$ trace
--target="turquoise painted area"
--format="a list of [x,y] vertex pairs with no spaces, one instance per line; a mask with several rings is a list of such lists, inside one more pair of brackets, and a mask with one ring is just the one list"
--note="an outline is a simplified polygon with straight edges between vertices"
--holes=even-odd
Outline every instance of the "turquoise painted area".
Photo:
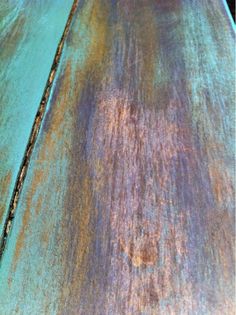
[[[83,68],[86,58],[90,41],[88,27],[80,23],[81,19],[77,17],[72,23],[69,38],[65,43],[61,59],[46,109],[45,118],[37,140],[30,164],[25,186],[31,191],[31,185],[39,187],[34,192],[34,196],[31,203],[26,203],[24,191],[18,202],[23,202],[24,206],[18,208],[16,214],[17,218],[11,232],[11,241],[7,245],[8,253],[0,266],[0,296],[0,314],[9,315],[19,310],[19,314],[25,315],[29,314],[33,315],[44,314],[57,315],[62,292],[58,291],[58,285],[63,282],[64,278],[59,261],[63,262],[63,255],[64,237],[62,231],[64,225],[62,209],[64,205],[66,192],[68,188],[67,179],[68,175],[69,153],[71,149],[71,126],[74,122],[75,117],[69,105],[63,116],[63,121],[58,129],[52,130],[50,127],[50,137],[52,146],[42,149],[43,144],[46,140],[47,134],[47,120],[50,120],[52,104],[55,104],[55,98],[59,92],[59,97],[64,97],[60,91],[62,81],[70,78],[73,83],[76,76],[74,71]],[[24,225],[30,228],[30,233],[26,231],[22,245],[23,253],[20,249],[18,262],[14,266],[15,251],[18,241],[18,237]],[[42,186],[37,184],[42,182],[34,177],[47,169],[47,179],[43,179]],[[72,70],[68,78],[64,78],[65,65],[71,61]],[[90,10],[83,12],[82,16],[88,16],[92,7],[88,4],[85,9],[89,6]],[[27,286],[23,290],[18,284],[22,282],[23,278]],[[80,45],[70,42],[70,36],[77,39]],[[65,94],[71,95],[75,92],[71,86]],[[37,214],[37,208],[44,209],[43,213]],[[41,241],[35,243],[35,238],[39,237]],[[19,298],[12,299],[13,292]],[[54,110],[59,114],[60,106]],[[58,253],[52,255],[56,247]],[[25,207],[29,208],[25,216]],[[37,167],[35,162],[41,160]],[[42,267],[51,265],[50,269]],[[56,136],[59,131],[60,137]],[[31,263],[26,267],[27,262]],[[28,276],[24,277],[26,272]]]
[[62,35],[73,1],[48,0],[32,1],[25,0],[17,1],[3,0],[0,4],[0,113],[0,158],[1,162],[0,167],[0,235],[6,218],[7,211],[19,169],[26,147],[34,119],[36,113],[41,99],[59,41]]
[[[63,223],[61,214],[59,210],[63,205],[63,191],[66,191],[67,185],[66,179],[67,175],[68,161],[65,150],[53,152],[53,156],[50,155],[50,148],[46,148],[43,154],[44,160],[39,155],[39,150],[40,142],[45,140],[45,132],[41,128],[30,165],[33,171],[29,170],[28,175],[30,183],[29,187],[40,181],[40,174],[43,168],[48,169],[47,179],[43,179],[43,183],[34,193],[33,199],[30,203],[24,202],[24,195],[19,199],[23,202],[25,207],[19,208],[17,212],[18,219],[14,223],[14,227],[11,232],[12,241],[7,244],[9,255],[6,256],[6,263],[1,264],[1,273],[10,276],[10,282],[6,283],[3,278],[1,283],[0,290],[5,288],[5,294],[3,290],[0,306],[0,314],[14,314],[14,310],[20,310],[20,314],[47,314],[58,315],[58,307],[57,302],[60,297],[60,292],[57,291],[58,282],[62,281],[61,267],[58,261],[63,259],[60,248],[63,243],[63,236],[60,230]],[[23,252],[19,249],[19,261],[25,261],[17,267],[17,273],[13,262],[19,234],[21,234],[23,225],[30,227],[30,234],[26,233],[29,237],[27,241],[24,238],[22,245],[30,249]],[[59,147],[65,145],[70,136],[68,128],[63,131],[64,136],[60,140],[51,134],[52,142],[56,141]],[[50,187],[56,190],[60,187],[60,193],[47,194],[47,198],[45,198],[45,187]],[[58,81],[64,67],[61,63],[54,81]],[[19,297],[13,300],[7,290],[14,287],[15,294]],[[18,285],[22,280],[22,275],[28,285],[23,290]],[[38,207],[44,207],[44,215],[38,217],[37,210]],[[51,248],[57,248],[57,253],[54,258],[51,256]],[[52,94],[51,94],[46,111],[46,117],[50,108]],[[26,271],[25,263],[30,261],[29,267],[31,272]],[[34,167],[34,160],[41,160],[40,165]],[[52,264],[50,269],[41,267],[40,266]],[[39,243],[34,242],[35,236],[40,238]],[[28,207],[27,214],[25,216],[25,208]],[[25,272],[29,275],[25,277]],[[64,53],[61,58],[64,59]],[[55,84],[53,84],[53,89],[55,88]],[[13,277],[10,275],[15,274]]]

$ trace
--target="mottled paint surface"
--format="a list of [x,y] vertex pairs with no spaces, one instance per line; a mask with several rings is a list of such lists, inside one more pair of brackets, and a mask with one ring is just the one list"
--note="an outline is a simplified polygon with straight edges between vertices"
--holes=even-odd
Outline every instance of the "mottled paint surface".
[[139,1],[81,1],[72,23],[41,129],[34,150],[14,221],[1,264],[0,314],[123,315],[152,315],[233,315],[235,310],[234,295],[234,158],[234,35],[232,25],[223,2],[218,0],[200,1],[181,0]]
[[73,0],[62,1],[58,0],[39,0],[35,1],[23,0],[2,0],[0,3],[0,235],[2,234],[8,208],[18,172],[23,158],[27,143],[33,123],[44,89],[58,44],[63,32],[72,4]]

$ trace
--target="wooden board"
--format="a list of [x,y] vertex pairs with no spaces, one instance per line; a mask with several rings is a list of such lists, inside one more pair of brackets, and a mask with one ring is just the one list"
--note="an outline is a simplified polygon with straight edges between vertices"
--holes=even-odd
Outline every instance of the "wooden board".
[[196,314],[201,315],[234,315],[234,202],[233,195],[234,173],[234,70],[234,31],[223,1],[218,0],[200,1],[181,0],[139,1],[92,1],[81,1],[72,23],[43,122],[35,147],[1,264],[0,314],[42,314],[119,315],[123,314],[162,315]]
[[1,163],[0,168],[0,235],[2,235],[3,229],[15,183],[26,148],[35,116],[43,93],[58,44],[63,33],[73,0],[63,1],[57,0],[53,1],[47,0],[34,1],[22,0],[3,0],[0,4],[0,113],[0,159]]

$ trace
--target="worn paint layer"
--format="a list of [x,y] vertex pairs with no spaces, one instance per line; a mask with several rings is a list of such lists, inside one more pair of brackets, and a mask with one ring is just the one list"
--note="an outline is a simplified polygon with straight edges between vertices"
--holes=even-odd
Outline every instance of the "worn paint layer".
[[233,315],[235,307],[234,294],[234,173],[234,72],[234,33],[224,4],[221,0],[199,1],[182,0],[162,1],[91,1],[80,2],[71,26],[40,132],[34,150],[13,225],[1,263],[0,314],[50,314],[113,315],[128,314],[157,315],[176,314]]
[[50,70],[56,50],[64,29],[72,4],[72,0],[64,1],[54,0],[56,1],[42,0],[38,1],[18,0],[5,0],[0,2],[0,113],[0,161],[1,159],[0,172],[0,235],[2,235],[8,209],[16,180],[25,151],[33,123],[44,89]]

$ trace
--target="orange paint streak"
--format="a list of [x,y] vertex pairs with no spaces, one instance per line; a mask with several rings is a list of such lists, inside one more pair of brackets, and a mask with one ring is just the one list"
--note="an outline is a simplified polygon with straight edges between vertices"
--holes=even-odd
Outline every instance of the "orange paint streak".
[[2,222],[3,217],[6,207],[6,198],[8,195],[9,187],[12,179],[12,175],[11,171],[8,171],[4,177],[2,179],[0,186],[0,196],[2,196],[0,202],[0,222]]
[[[14,256],[12,264],[12,268],[13,272],[15,272],[17,265],[18,262],[25,245],[26,234],[30,231],[29,226],[30,228],[30,224],[32,212],[32,206],[31,208],[32,202],[31,196],[28,196],[26,200],[26,204],[24,213],[23,214],[20,232],[16,243]],[[31,194],[34,195],[37,190],[37,185],[42,185],[43,181],[44,181],[43,172],[40,170],[35,170],[34,177],[32,183],[32,187]],[[38,214],[39,209],[36,209],[36,214]]]

